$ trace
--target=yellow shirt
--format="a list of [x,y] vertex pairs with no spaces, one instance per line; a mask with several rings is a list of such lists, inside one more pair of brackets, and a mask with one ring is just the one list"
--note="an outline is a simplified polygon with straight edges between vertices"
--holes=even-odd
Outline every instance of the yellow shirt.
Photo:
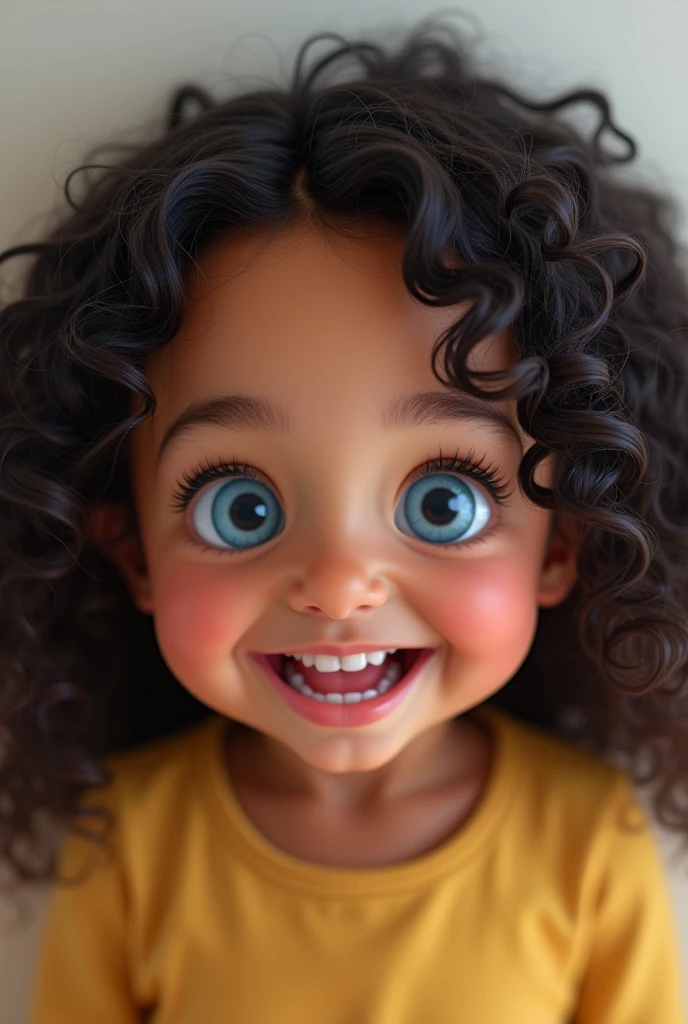
[[313,864],[280,851],[257,830],[239,804],[221,759],[222,716],[214,715],[188,730],[109,759],[116,773],[112,787],[88,795],[114,808],[118,818],[115,859],[107,861],[88,840],[70,836],[63,843],[60,872],[72,874],[97,857],[82,885],[52,889],[35,978],[30,1024],[414,1024],[685,1024],[676,929],[656,842],[627,777],[615,768],[487,705],[476,711],[493,729],[495,755],[490,776],[479,804],[460,830],[438,847],[410,861],[382,868],[352,869]]

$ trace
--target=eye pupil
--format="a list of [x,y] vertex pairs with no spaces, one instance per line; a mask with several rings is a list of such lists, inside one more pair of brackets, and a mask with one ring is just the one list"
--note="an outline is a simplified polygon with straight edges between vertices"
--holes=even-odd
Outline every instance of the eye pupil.
[[456,513],[459,509],[459,503],[455,494],[447,488],[438,487],[431,490],[423,499],[421,507],[423,513],[432,524],[440,526],[449,524],[455,519]]
[[231,504],[229,510],[229,518],[232,524],[239,529],[250,531],[255,530],[262,526],[267,515],[267,508],[260,496],[254,493],[246,493],[236,498]]

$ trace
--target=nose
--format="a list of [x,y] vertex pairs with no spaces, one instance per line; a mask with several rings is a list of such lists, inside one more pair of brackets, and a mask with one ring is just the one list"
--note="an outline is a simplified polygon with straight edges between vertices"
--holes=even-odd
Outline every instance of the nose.
[[364,612],[377,608],[387,600],[387,584],[379,575],[375,575],[361,558],[354,558],[330,549],[308,565],[300,578],[291,585],[288,595],[288,603],[293,610],[324,618],[343,619],[356,612]]

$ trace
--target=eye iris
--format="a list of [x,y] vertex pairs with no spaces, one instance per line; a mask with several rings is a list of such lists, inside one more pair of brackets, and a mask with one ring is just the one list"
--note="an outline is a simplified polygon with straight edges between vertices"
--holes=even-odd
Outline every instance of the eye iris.
[[242,550],[262,544],[269,540],[282,529],[283,519],[279,503],[270,488],[258,481],[242,478],[237,478],[217,485],[202,495],[192,511],[193,526],[200,538],[210,544]]
[[490,514],[489,504],[483,496],[456,475],[437,473],[416,481],[412,484],[399,508],[400,521],[394,516],[398,526],[410,525],[413,534],[430,543],[452,543],[473,535],[489,520]]

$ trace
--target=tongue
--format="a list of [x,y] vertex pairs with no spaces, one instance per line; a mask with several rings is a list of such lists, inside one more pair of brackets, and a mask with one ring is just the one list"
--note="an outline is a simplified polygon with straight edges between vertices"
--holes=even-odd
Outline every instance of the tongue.
[[357,691],[362,692],[371,688],[375,688],[384,675],[392,661],[401,661],[401,655],[397,653],[388,656],[382,665],[377,666],[369,664],[359,671],[353,672],[339,671],[324,673],[317,670],[315,666],[307,667],[300,663],[295,663],[298,672],[303,675],[305,683],[315,691],[324,694],[336,692],[345,693]]

